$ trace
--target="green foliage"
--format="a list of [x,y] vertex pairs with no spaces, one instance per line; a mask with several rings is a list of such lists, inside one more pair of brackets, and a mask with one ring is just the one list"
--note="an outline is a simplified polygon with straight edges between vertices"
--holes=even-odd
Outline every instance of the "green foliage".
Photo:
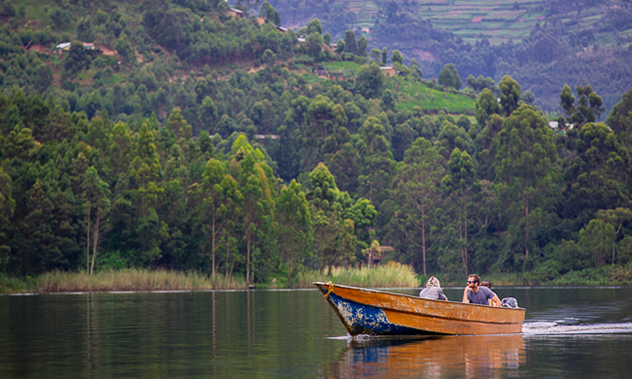
[[313,19],[315,20],[310,21],[307,26],[307,34],[316,33],[320,35],[322,34],[323,29],[319,20],[317,19]]
[[358,70],[356,78],[356,90],[366,98],[373,98],[379,95],[384,85],[384,78],[378,65],[372,62],[369,65],[363,66]]
[[[269,22],[261,26],[252,19],[227,16],[226,2],[166,2],[146,2],[140,7],[116,2],[117,10],[91,4],[81,11],[75,3],[62,3],[52,15],[61,19],[67,10],[71,20],[51,31],[21,20],[34,12],[30,5],[0,30],[0,196],[0,270],[11,275],[26,275],[55,270],[99,272],[111,266],[201,271],[215,278],[238,276],[246,283],[268,283],[272,273],[281,273],[295,284],[302,272],[358,263],[366,258],[362,252],[378,240],[393,248],[383,258],[413,265],[420,272],[443,272],[451,281],[465,271],[523,273],[515,279],[540,283],[573,277],[570,272],[612,266],[611,278],[625,278],[630,255],[629,202],[630,195],[628,93],[608,117],[608,125],[595,124],[608,101],[586,84],[562,89],[563,130],[552,132],[540,109],[522,104],[545,101],[539,96],[533,101],[509,75],[495,88],[496,72],[468,78],[465,92],[446,91],[433,80],[421,80],[421,66],[407,48],[372,48],[370,65],[364,65],[368,43],[366,31],[356,41],[356,28],[328,29],[332,18],[310,21],[306,44],[299,44],[295,32],[276,30],[274,8],[261,6]],[[434,66],[423,66],[427,76],[436,75],[447,60],[468,74],[479,61],[501,68],[524,60],[513,43],[500,48],[482,42],[465,53],[464,43],[448,39]],[[403,35],[428,32],[420,41],[431,50],[437,48],[429,38],[448,38],[422,22],[415,30],[399,29],[409,24],[401,4],[390,9],[384,24],[370,29],[371,37],[388,27]],[[52,55],[54,44],[68,41],[72,32],[78,39],[93,38],[104,51],[89,51],[77,40],[65,53]],[[532,38],[544,51],[532,64],[555,57],[549,26]],[[336,52],[322,51],[323,27],[337,39],[348,29],[350,43],[340,42]],[[377,63],[386,64],[389,49],[398,76],[386,77]],[[519,54],[497,60],[503,50]],[[39,54],[24,47],[38,43]],[[106,47],[117,49],[118,55],[107,55]],[[403,54],[412,59],[408,67],[403,66]],[[452,80],[460,76],[448,67]],[[359,56],[348,53],[356,45]]]
[[305,45],[307,50],[312,57],[318,57],[322,49],[322,38],[320,34],[316,32],[311,32],[306,39]]
[[518,108],[518,103],[521,94],[520,85],[514,80],[510,76],[506,76],[501,79],[499,86],[501,91],[500,98],[500,104],[505,116],[509,116],[512,112]]
[[505,207],[514,210],[510,222],[518,229],[523,229],[522,238],[516,240],[516,245],[522,245],[525,253],[525,260],[529,255],[529,250],[533,248],[530,232],[534,222],[530,219],[531,212],[552,212],[558,192],[557,186],[559,174],[559,168],[556,164],[557,160],[557,153],[553,142],[552,133],[543,117],[534,111],[532,107],[523,105],[514,112],[505,121],[503,129],[499,134],[499,148],[496,158],[495,168],[500,190],[505,200]]
[[443,85],[446,89],[446,92],[448,87],[452,88],[458,91],[462,85],[462,82],[459,76],[459,74],[455,67],[453,63],[450,63],[445,65],[440,73],[439,73],[437,81],[439,85]]
[[345,46],[345,50],[343,51],[353,54],[358,54],[358,46],[356,38],[355,32],[351,30],[347,30],[345,33],[345,40],[344,38]]
[[133,46],[129,40],[127,34],[123,33],[118,39],[114,47],[117,52],[123,59],[126,63],[131,64],[135,63],[136,58]]
[[266,21],[272,23],[276,26],[280,26],[281,22],[281,18],[278,11],[272,7],[266,0],[261,4],[259,13],[260,17],[265,17]]
[[401,54],[399,50],[394,50],[391,57],[391,61],[394,63],[396,62],[400,64],[403,64],[404,58],[402,54]]

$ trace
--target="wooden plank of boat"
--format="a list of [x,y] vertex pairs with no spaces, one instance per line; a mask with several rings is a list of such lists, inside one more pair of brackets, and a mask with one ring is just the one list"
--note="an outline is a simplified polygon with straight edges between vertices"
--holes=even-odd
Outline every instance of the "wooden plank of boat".
[[313,283],[326,299],[351,336],[361,334],[384,335],[415,334],[479,335],[521,333],[526,310],[522,308],[507,308],[448,301],[430,300],[412,296],[321,282]]

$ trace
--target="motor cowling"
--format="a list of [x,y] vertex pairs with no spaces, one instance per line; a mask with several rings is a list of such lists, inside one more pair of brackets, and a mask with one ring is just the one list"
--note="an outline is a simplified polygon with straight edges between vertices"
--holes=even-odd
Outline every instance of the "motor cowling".
[[502,298],[502,307],[513,308],[518,308],[518,303],[516,299],[512,297]]

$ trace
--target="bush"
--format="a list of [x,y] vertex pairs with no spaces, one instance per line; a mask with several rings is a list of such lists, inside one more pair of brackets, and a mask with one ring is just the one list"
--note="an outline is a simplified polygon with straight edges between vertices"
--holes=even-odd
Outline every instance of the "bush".
[[544,282],[547,282],[556,278],[559,277],[561,271],[563,267],[561,263],[553,259],[549,259],[542,264],[536,266],[536,268],[527,274],[526,278],[529,284],[533,285],[537,285]]
[[360,65],[362,65],[366,63],[368,59],[367,57],[359,56],[355,56],[354,62]]

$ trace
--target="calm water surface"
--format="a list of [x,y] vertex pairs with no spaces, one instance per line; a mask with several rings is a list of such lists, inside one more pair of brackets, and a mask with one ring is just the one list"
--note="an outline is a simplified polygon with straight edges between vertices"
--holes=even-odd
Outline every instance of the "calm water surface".
[[[522,335],[425,338],[350,338],[326,302],[316,290],[58,294],[42,295],[0,296],[0,378],[118,378],[139,377],[269,378],[278,377],[302,378],[363,377],[395,378],[408,377],[449,378],[632,378],[632,288],[494,288],[500,297],[513,296],[528,310]],[[445,289],[449,299],[461,299],[462,289]],[[417,295],[418,290],[392,290],[390,291]]]

